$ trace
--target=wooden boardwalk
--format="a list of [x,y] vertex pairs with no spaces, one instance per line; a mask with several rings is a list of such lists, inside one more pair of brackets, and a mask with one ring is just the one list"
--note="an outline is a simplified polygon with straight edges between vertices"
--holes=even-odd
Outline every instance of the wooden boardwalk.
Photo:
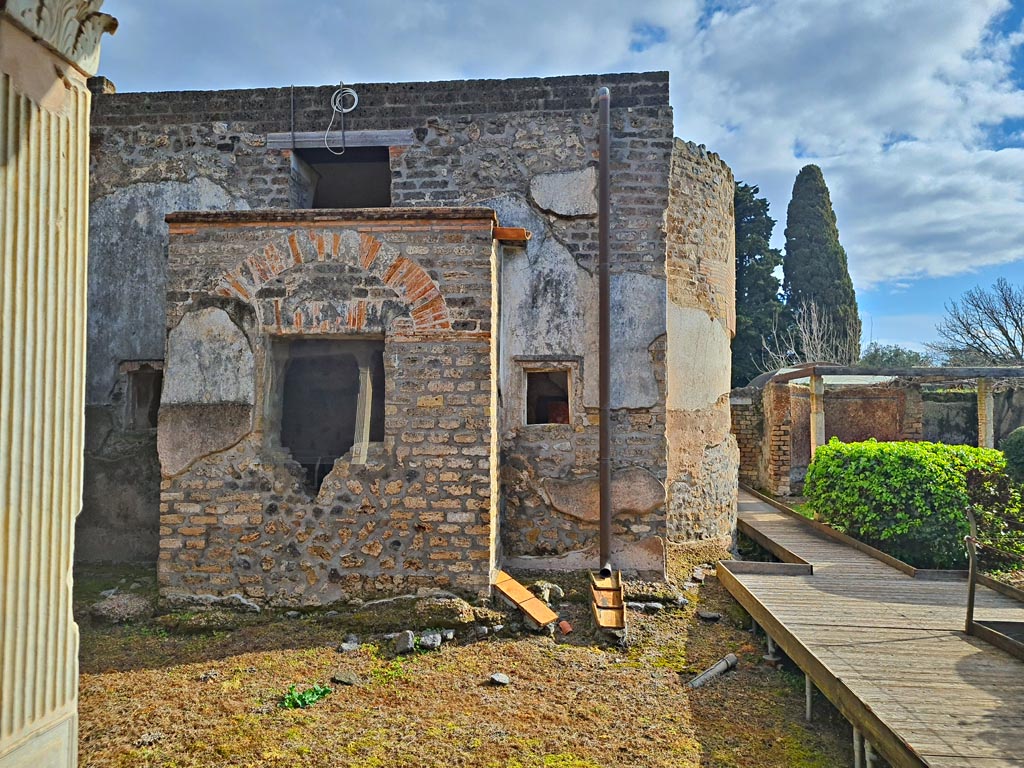
[[[966,580],[953,577],[937,580],[912,576],[830,537],[740,490],[739,529],[770,549],[786,563],[772,564],[722,561],[718,570],[720,581],[787,654],[892,766],[973,766],[977,768],[1024,766],[1024,662],[963,632],[967,592]],[[976,620],[1024,622],[1024,604],[984,587],[978,587]]]

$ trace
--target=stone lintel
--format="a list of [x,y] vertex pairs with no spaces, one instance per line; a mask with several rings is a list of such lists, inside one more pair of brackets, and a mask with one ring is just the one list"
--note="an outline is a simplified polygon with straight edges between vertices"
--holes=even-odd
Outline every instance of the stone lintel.
[[168,224],[211,225],[228,225],[232,224],[264,226],[276,224],[329,225],[333,226],[377,222],[393,222],[397,223],[447,221],[464,221],[482,220],[497,226],[497,217],[493,209],[480,207],[406,207],[402,208],[303,209],[274,209],[215,211],[181,211],[167,214],[164,219]]

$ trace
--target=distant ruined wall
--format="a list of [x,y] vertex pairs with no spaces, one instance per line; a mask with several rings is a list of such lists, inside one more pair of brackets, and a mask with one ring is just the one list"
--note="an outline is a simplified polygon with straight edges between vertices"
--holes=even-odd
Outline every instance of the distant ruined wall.
[[[768,382],[762,390],[738,389],[732,392],[734,432],[740,442],[742,459],[740,473],[741,481],[775,495],[786,496],[801,493],[810,461],[810,413],[809,390],[807,386],[785,382]],[[925,440],[922,395],[918,386],[827,386],[824,400],[826,440],[834,436],[846,443],[873,439],[881,441]],[[753,414],[763,414],[759,422]]]
[[[925,392],[923,396],[924,430],[924,439],[933,442],[941,442],[949,444],[959,444],[978,445],[978,410],[976,393],[972,391],[947,391],[945,392]],[[997,392],[994,396],[994,405],[999,402],[1001,393]],[[1000,423],[997,417],[996,424]]]
[[762,389],[755,387],[733,389],[730,395],[731,431],[737,442],[740,457],[739,464],[739,481],[753,487],[762,487],[762,457],[764,452],[765,432],[764,406]]
[[[924,408],[924,439],[939,442],[978,445],[978,408],[976,392],[970,391],[955,391],[927,391],[923,392]],[[1016,387],[1013,380],[1005,380],[993,393],[994,417],[994,435],[996,448],[1014,430],[1024,425],[1024,388]]]
[[667,319],[667,420],[668,462],[666,482],[668,494],[668,538],[675,540],[732,536],[735,525],[739,450],[730,429],[730,408],[731,340],[735,333],[735,247],[733,199],[734,183],[730,169],[714,154],[701,147],[675,139],[674,143],[665,224],[667,238],[666,269],[668,288]]

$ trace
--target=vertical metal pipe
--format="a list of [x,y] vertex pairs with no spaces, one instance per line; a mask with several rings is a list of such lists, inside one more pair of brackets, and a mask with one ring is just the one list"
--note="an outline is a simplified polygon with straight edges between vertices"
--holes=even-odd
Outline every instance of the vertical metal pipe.
[[603,86],[598,92],[599,152],[600,156],[599,175],[599,409],[600,413],[599,440],[600,530],[599,562],[601,575],[606,578],[612,575],[611,554],[611,538],[612,516],[611,504],[610,409],[610,277],[609,268],[610,210],[610,90]]
[[854,768],[863,768],[863,742],[860,731],[856,726],[853,726],[853,738],[854,760]]
[[967,609],[965,623],[965,632],[970,635],[972,630],[976,588],[977,566],[977,551],[976,547],[977,533],[977,526],[976,519],[971,510],[967,508],[967,513],[970,526],[970,534],[965,539],[969,560]]
[[805,718],[808,723],[812,720],[812,708],[813,688],[813,684],[809,675],[805,673]]

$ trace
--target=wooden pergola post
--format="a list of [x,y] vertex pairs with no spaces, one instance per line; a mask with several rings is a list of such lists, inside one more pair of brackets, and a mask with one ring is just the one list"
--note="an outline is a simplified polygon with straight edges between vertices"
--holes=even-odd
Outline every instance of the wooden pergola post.
[[978,433],[978,447],[995,448],[994,431],[994,400],[991,385],[991,380],[986,378],[977,378]]
[[825,440],[824,397],[824,381],[821,375],[811,374],[810,379],[810,458],[813,459],[818,447],[824,444]]

